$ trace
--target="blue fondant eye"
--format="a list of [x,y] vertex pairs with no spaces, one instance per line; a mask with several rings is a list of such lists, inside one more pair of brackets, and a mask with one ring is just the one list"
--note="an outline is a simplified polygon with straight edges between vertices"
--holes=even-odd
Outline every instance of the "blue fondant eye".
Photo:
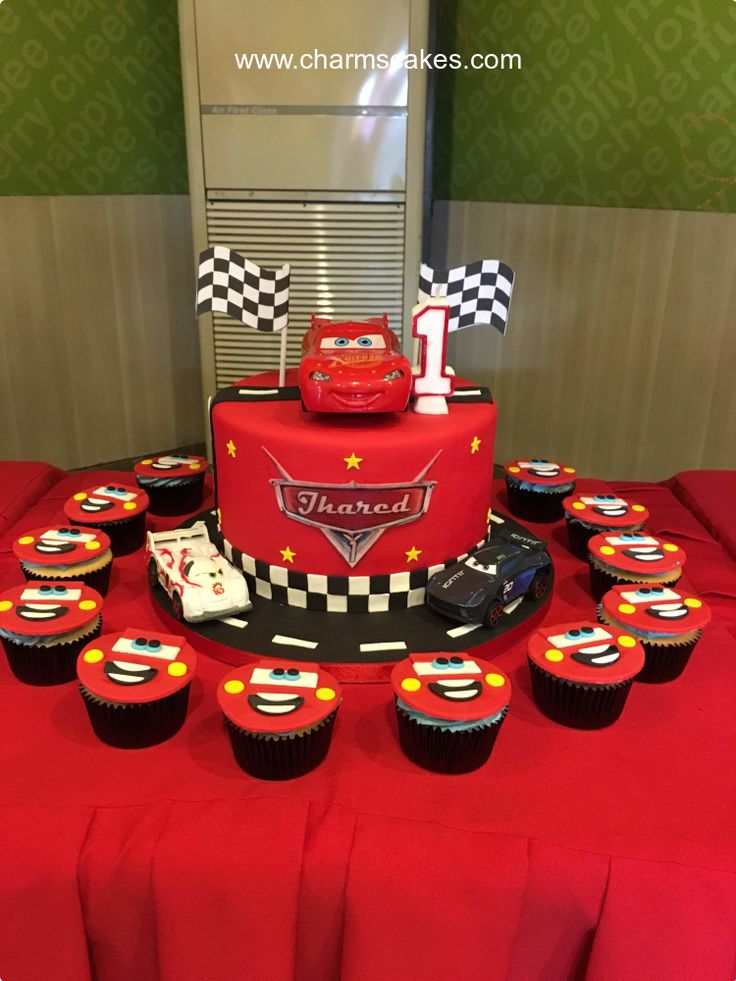
[[67,590],[68,589],[64,586],[62,585],[58,585],[54,587],[54,592],[57,594],[66,594]]
[[444,657],[433,659],[432,663],[432,667],[438,670],[446,670],[449,664],[448,659]]
[[147,646],[147,641],[144,637],[139,637],[132,641],[131,647],[138,649],[145,649]]
[[278,681],[283,680],[285,672],[283,668],[275,668],[269,672],[269,677],[274,680]]
[[532,459],[531,463],[536,464],[544,464],[549,463],[547,459],[538,458],[536,459]]
[[581,628],[581,633],[585,635],[592,635],[594,632],[594,628],[588,627],[585,627]]
[[42,593],[50,593],[52,588],[51,586],[47,585],[43,585],[39,587],[39,591]]
[[363,347],[367,347],[372,346],[372,339],[366,336],[362,336],[357,339],[358,344]]
[[334,345],[337,347],[346,347],[349,343],[349,339],[345,337],[339,337],[334,339]]
[[581,632],[578,628],[574,628],[567,631],[564,638],[571,640],[577,640],[580,636]]
[[644,536],[640,534],[634,533],[622,533],[621,538],[627,541],[634,541],[642,539]]
[[286,675],[292,680],[296,680],[300,678],[300,673],[298,669],[291,668],[287,670]]
[[636,590],[636,596],[641,597],[647,597],[651,594],[651,589],[647,587],[643,587]]
[[460,670],[464,667],[464,660],[460,657],[454,656],[449,659],[449,666],[451,669]]

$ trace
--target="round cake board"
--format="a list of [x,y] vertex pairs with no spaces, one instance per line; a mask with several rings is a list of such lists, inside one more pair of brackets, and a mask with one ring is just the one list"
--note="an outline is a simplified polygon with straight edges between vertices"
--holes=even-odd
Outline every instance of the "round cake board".
[[[523,599],[508,606],[499,624],[492,628],[458,623],[441,616],[425,605],[383,613],[329,613],[281,605],[251,593],[252,610],[222,619],[195,623],[176,620],[167,594],[161,587],[151,591],[152,605],[170,633],[184,634],[195,649],[227,664],[240,665],[267,657],[318,662],[339,680],[347,682],[388,682],[393,664],[414,652],[473,652],[487,660],[508,649],[532,631],[543,619],[552,594],[554,569],[544,594],[540,600]],[[214,541],[216,529],[215,517],[208,511],[187,520],[182,528],[203,519]],[[529,535],[528,529],[504,515],[505,527]]]

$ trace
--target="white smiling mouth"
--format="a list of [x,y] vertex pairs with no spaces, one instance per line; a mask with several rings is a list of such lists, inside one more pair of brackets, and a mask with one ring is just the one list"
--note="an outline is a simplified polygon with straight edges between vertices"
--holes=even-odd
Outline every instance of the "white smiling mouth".
[[634,548],[628,549],[628,553],[635,559],[641,561],[657,561],[665,557],[664,555],[660,550],[653,546],[648,548]]
[[687,608],[679,604],[659,604],[649,607],[649,610],[655,612],[657,616],[664,618],[680,618],[686,616],[688,612]]
[[623,516],[627,510],[625,507],[617,506],[596,505],[596,509],[601,513],[607,516]]
[[620,655],[617,649],[611,650],[611,645],[606,643],[590,647],[586,647],[579,650],[578,653],[586,656],[591,664],[597,665],[604,665],[615,662]]
[[92,512],[110,509],[113,505],[114,502],[108,501],[104,499],[88,498],[80,503],[80,509],[86,511],[90,511]]
[[25,619],[34,619],[43,620],[55,618],[60,610],[64,609],[61,604],[50,605],[46,604],[39,604],[27,603],[17,609],[18,614]]
[[264,714],[283,715],[288,714],[300,708],[304,701],[303,697],[289,693],[281,692],[265,692],[259,691],[248,697],[249,704],[257,711]]

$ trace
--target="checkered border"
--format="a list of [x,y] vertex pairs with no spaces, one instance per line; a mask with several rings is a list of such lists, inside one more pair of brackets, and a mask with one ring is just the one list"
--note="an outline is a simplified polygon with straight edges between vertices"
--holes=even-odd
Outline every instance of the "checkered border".
[[286,264],[276,270],[262,268],[236,252],[224,246],[215,246],[200,253],[197,288],[197,316],[212,311],[224,313],[247,326],[262,332],[275,332],[284,329],[288,323],[290,274],[290,265]]
[[294,607],[325,612],[346,613],[378,613],[404,609],[425,604],[426,584],[434,574],[465,558],[473,551],[486,543],[486,538],[462,555],[437,565],[386,575],[362,576],[332,576],[309,574],[270,564],[246,554],[230,545],[228,541],[220,537],[219,547],[229,561],[244,572],[249,587],[257,596]]
[[450,332],[477,325],[492,325],[505,335],[507,324],[515,274],[508,265],[498,260],[482,259],[466,265],[445,270],[437,270],[425,264],[421,266],[419,284],[419,301],[435,296],[446,297],[449,302],[450,312],[448,328]]

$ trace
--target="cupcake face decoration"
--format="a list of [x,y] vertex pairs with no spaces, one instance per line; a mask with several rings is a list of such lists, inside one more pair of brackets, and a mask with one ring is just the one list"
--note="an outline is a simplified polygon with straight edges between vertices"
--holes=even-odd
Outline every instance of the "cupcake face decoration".
[[19,586],[5,592],[0,598],[0,629],[23,636],[51,636],[75,632],[97,618],[102,609],[102,596],[82,583],[71,582],[63,584],[56,583]]
[[576,472],[574,468],[561,465],[553,461],[545,459],[515,460],[505,466],[505,473],[516,480],[550,485],[573,482]]
[[666,542],[645,533],[632,533],[615,535],[597,534],[590,541],[588,546],[592,555],[604,563],[622,571],[645,575],[660,575],[670,573],[678,569],[685,561],[684,551],[673,543]]
[[628,502],[624,499],[612,494],[599,494],[593,495],[572,496],[563,502],[564,508],[570,517],[592,524],[603,524],[610,527],[624,527],[643,523],[650,517],[647,509],[642,505]]
[[341,690],[337,681],[316,663],[296,662],[269,659],[236,669],[225,677],[218,688],[218,701],[226,716],[243,729],[261,732],[284,732],[307,727],[324,719],[336,709],[341,699]]
[[173,694],[191,681],[196,669],[196,652],[179,636],[162,634],[146,628],[128,630],[120,634],[103,635],[92,642],[83,650],[78,659],[77,671],[80,682],[96,696],[114,702],[147,702],[159,700]]
[[644,663],[644,653],[640,643],[631,635],[613,628],[590,622],[584,621],[537,630],[532,637],[529,646],[529,657],[540,667],[549,673],[561,678],[582,683],[609,684],[632,677],[640,670]]
[[144,459],[135,464],[134,470],[137,476],[146,477],[192,477],[205,472],[208,468],[207,462],[203,457],[187,455],[171,454]]
[[89,562],[110,549],[110,539],[100,530],[70,526],[62,527],[34,529],[18,537],[13,544],[13,552],[20,562],[38,565],[62,565]]
[[693,594],[663,585],[635,587],[617,586],[604,595],[602,603],[607,617],[641,632],[671,634],[700,630],[710,620],[710,613],[705,603]]
[[412,654],[394,667],[391,678],[394,693],[413,710],[435,718],[456,721],[471,721],[492,716],[501,711],[510,701],[510,683],[506,675],[485,661],[466,654],[432,653],[426,654]]
[[146,493],[136,488],[115,484],[111,484],[93,488],[76,493],[65,503],[64,510],[69,520],[91,523],[96,521],[105,522],[128,519],[146,510],[149,502]]

